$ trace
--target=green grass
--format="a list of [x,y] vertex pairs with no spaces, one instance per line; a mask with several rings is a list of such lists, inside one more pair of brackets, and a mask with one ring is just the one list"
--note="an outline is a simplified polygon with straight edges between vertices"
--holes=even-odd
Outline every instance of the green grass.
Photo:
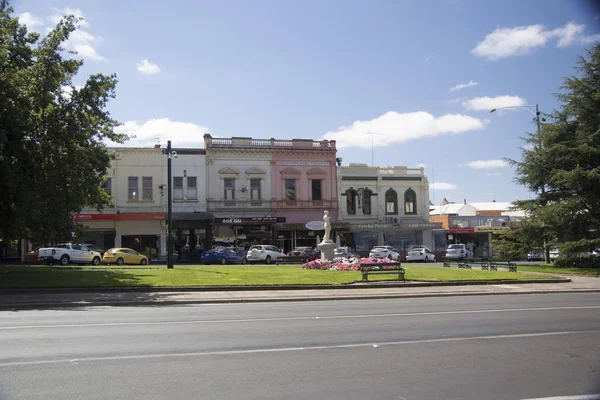
[[518,265],[518,270],[522,271],[537,272],[549,273],[562,274],[581,275],[596,276],[600,275],[600,268],[579,268],[575,267],[563,268],[556,267],[551,264],[539,264],[537,265]]
[[[305,270],[298,266],[193,266],[185,265],[169,270],[164,266],[101,266],[97,267],[19,266],[0,266],[0,288],[40,288],[143,287],[243,286],[262,285],[319,285],[323,284],[336,285],[350,284],[361,280],[361,272],[353,271]],[[431,266],[411,265],[406,267],[406,280],[439,282],[500,280],[549,279],[547,276],[502,272],[446,268]],[[393,275],[369,276],[369,281],[393,280]]]

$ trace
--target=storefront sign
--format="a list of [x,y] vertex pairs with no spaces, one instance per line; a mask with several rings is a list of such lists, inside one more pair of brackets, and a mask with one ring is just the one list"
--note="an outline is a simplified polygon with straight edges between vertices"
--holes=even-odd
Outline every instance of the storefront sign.
[[330,166],[330,162],[328,161],[278,161],[277,160],[276,165],[281,166]]
[[442,224],[441,222],[437,223],[422,223],[416,222],[418,223],[403,223],[398,226],[402,229],[438,229],[442,228]]
[[510,230],[510,227],[506,227],[502,226],[498,227],[482,226],[477,226],[473,228],[475,232],[483,232],[487,233],[502,232]]
[[388,224],[379,224],[373,223],[375,224],[358,224],[354,225],[354,228],[359,229],[368,229],[366,230],[373,229],[398,229],[398,225]]
[[273,224],[279,222],[285,222],[286,217],[241,217],[237,218],[215,218],[215,223],[226,224]]
[[450,228],[449,231],[451,233],[457,234],[464,233],[473,233],[474,231],[474,227],[464,227],[462,228]]
[[165,213],[123,213],[109,214],[100,213],[96,214],[75,214],[73,217],[74,220],[79,221],[104,220],[113,220],[117,221],[134,220],[165,220],[166,218]]
[[310,221],[305,224],[306,229],[313,231],[318,231],[323,230],[325,229],[324,222],[325,221]]

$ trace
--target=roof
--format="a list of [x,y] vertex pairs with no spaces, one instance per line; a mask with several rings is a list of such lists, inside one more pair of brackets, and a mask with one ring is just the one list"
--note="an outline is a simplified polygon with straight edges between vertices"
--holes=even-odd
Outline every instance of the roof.
[[506,211],[512,206],[512,202],[472,202],[474,203],[469,203],[479,211]]
[[464,204],[455,204],[454,203],[450,204],[437,206],[430,206],[430,215],[441,215],[454,214],[458,214],[460,210],[464,207]]

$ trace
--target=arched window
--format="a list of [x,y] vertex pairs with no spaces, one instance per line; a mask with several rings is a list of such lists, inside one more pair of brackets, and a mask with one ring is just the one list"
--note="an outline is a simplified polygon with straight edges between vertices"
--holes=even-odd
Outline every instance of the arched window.
[[386,210],[386,214],[398,214],[398,199],[396,191],[390,188],[386,193],[385,196]]
[[370,189],[366,189],[363,191],[362,206],[363,214],[366,215],[370,215],[371,213],[371,198],[372,192]]
[[417,213],[416,202],[416,194],[413,190],[409,188],[404,194],[405,214],[415,214]]
[[353,189],[348,189],[346,192],[346,196],[347,214],[350,215],[355,215],[357,207],[356,208],[357,202],[357,191]]

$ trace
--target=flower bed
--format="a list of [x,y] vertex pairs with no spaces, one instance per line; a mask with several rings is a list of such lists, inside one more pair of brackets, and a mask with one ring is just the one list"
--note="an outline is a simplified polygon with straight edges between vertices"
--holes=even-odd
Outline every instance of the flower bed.
[[[388,258],[353,258],[337,257],[330,261],[326,261],[319,259],[306,263],[302,264],[302,268],[307,269],[314,269],[338,271],[356,271],[360,270],[360,263],[370,263],[374,264],[379,263],[390,263],[395,261]],[[393,268],[385,266],[381,268]]]

